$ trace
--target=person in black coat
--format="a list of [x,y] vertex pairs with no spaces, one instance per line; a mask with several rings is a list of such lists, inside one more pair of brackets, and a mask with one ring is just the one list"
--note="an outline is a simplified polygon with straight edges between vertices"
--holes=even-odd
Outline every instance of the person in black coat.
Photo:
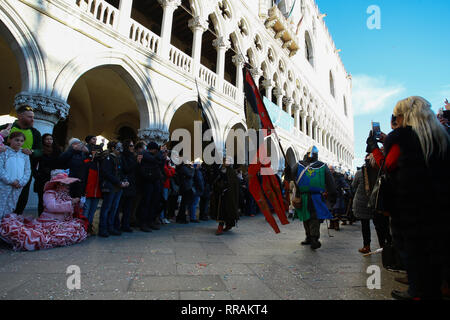
[[71,197],[76,198],[81,198],[84,194],[86,181],[87,171],[87,167],[85,161],[89,156],[89,150],[78,138],[73,138],[69,140],[69,146],[67,150],[59,156],[59,160],[64,169],[70,169],[69,177],[77,178],[81,181],[70,184],[70,193]]
[[[449,213],[450,201],[450,137],[431,109],[431,103],[420,97],[410,97],[398,102],[394,109],[391,124],[394,130],[386,137],[383,133],[378,141],[371,132],[367,141],[367,152],[373,153],[378,165],[382,164],[387,176],[386,188],[383,193],[384,210],[390,213],[392,233],[394,245],[399,251],[408,276],[409,289],[405,292],[395,290],[390,293],[394,298],[403,300],[422,299],[440,299],[442,295],[441,288],[443,281],[443,273],[449,270],[450,254],[450,217]],[[378,146],[379,141],[383,142],[384,152],[382,153]]]
[[209,219],[209,212],[210,202],[212,190],[212,184],[213,180],[212,167],[207,165],[202,165],[200,170],[201,170],[203,178],[204,178],[204,188],[203,192],[200,197],[199,212],[199,216],[200,220],[204,221],[208,221]]
[[115,219],[123,189],[129,186],[129,182],[125,181],[122,169],[120,154],[123,151],[121,142],[111,141],[108,144],[108,153],[106,154],[101,162],[100,173],[101,181],[100,183],[103,196],[103,201],[100,213],[99,233],[98,235],[102,237],[107,237],[110,235],[121,235],[121,232],[115,228]]
[[186,209],[190,207],[192,203],[194,198],[194,194],[193,190],[194,182],[195,169],[190,161],[186,161],[177,167],[177,173],[179,178],[180,184],[180,194],[182,198],[176,220],[178,223],[182,223],[184,224],[188,223],[186,215]]
[[121,162],[122,166],[123,180],[129,183],[128,187],[123,189],[123,191],[120,208],[121,207],[123,212],[121,222],[119,218],[119,214],[116,214],[116,218],[115,225],[116,229],[125,232],[130,232],[134,231],[130,227],[130,217],[132,212],[133,202],[136,197],[137,188],[136,181],[136,175],[138,167],[137,157],[134,151],[134,142],[130,140],[126,140],[123,145],[124,149],[121,155]]
[[159,224],[157,221],[161,206],[162,190],[164,163],[164,158],[163,154],[159,149],[158,143],[150,142],[147,146],[147,151],[143,152],[141,161],[138,172],[142,177],[143,197],[140,204],[139,215],[139,222],[141,230],[145,232],[151,232],[151,230],[160,230]]
[[34,190],[38,195],[38,215],[40,216],[43,211],[43,201],[44,187],[46,182],[50,181],[51,175],[51,171],[55,169],[61,169],[61,165],[59,159],[61,152],[59,148],[55,143],[51,134],[44,134],[42,137],[43,152],[41,156],[36,159],[36,169],[34,177],[35,180],[34,185]]

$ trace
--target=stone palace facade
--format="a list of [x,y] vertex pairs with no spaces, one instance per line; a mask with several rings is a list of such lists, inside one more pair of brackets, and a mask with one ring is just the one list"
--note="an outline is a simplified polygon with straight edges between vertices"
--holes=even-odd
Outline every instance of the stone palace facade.
[[[58,133],[57,141],[63,146],[71,137],[84,138],[87,134],[100,135],[110,139],[134,137],[161,142],[168,141],[173,130],[182,127],[192,132],[194,120],[201,119],[196,110],[198,86],[216,147],[223,152],[231,129],[246,128],[242,68],[245,60],[249,63],[254,78],[272,111],[271,115],[278,127],[277,131],[290,162],[300,160],[311,145],[319,147],[321,160],[348,170],[352,168],[354,142],[352,100],[352,78],[346,71],[320,12],[314,0],[284,0],[276,7],[271,0],[0,0],[0,115],[15,115],[15,109],[26,102],[35,109],[35,125],[42,133],[51,132]],[[272,152],[279,153],[278,145],[273,143]]]

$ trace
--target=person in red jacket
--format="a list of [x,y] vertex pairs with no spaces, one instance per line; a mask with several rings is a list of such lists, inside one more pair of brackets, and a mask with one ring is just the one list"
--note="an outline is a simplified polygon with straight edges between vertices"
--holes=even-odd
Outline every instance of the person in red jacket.
[[175,167],[171,166],[171,162],[169,157],[168,155],[169,153],[166,146],[162,146],[161,149],[165,158],[164,169],[165,177],[166,177],[163,184],[163,194],[162,192],[163,201],[162,210],[160,214],[160,219],[162,224],[168,224],[171,222],[166,218],[167,202],[171,185],[171,181],[170,180],[175,174]]
[[97,150],[92,150],[89,158],[84,160],[87,167],[87,173],[85,193],[86,201],[83,208],[83,214],[87,217],[89,222],[88,231],[89,235],[95,235],[95,231],[93,225],[94,216],[98,206],[99,201],[102,197],[102,194],[100,186],[100,175],[99,177],[100,167],[101,153]]

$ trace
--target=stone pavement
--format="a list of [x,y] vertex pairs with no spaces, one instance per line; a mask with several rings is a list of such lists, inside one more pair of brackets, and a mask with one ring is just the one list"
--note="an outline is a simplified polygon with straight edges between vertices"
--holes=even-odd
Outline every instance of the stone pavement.
[[[300,243],[305,237],[303,226],[297,221],[281,227],[282,233],[276,235],[265,221],[263,215],[255,217],[242,217],[237,228],[221,236],[215,236],[216,222],[212,221],[184,225],[174,224],[162,226],[161,230],[146,234],[140,231],[109,238],[91,237],[84,242],[73,246],[33,252],[12,252],[4,244],[0,245],[0,299],[148,299],[207,300],[211,299],[228,300],[331,300],[342,299],[346,300],[391,299],[390,294],[391,289],[405,290],[405,286],[394,281],[394,277],[403,275],[382,269],[380,254],[364,257],[356,250],[362,246],[360,223],[352,226],[343,226],[339,232],[330,229],[332,237],[328,236],[326,225],[321,225],[322,247],[315,252],[308,247],[302,247]],[[81,290],[68,290],[66,269],[69,265],[78,265],[81,270]],[[369,290],[365,284],[369,275],[366,271],[369,265],[378,265],[381,269],[381,290]],[[372,229],[372,245],[377,248],[376,234]]]

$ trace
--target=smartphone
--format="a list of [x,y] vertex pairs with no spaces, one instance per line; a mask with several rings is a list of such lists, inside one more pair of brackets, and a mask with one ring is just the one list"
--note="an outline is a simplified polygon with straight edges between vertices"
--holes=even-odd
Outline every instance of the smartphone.
[[381,133],[380,124],[379,122],[373,122],[372,120],[372,131],[376,139],[379,139],[381,137]]

